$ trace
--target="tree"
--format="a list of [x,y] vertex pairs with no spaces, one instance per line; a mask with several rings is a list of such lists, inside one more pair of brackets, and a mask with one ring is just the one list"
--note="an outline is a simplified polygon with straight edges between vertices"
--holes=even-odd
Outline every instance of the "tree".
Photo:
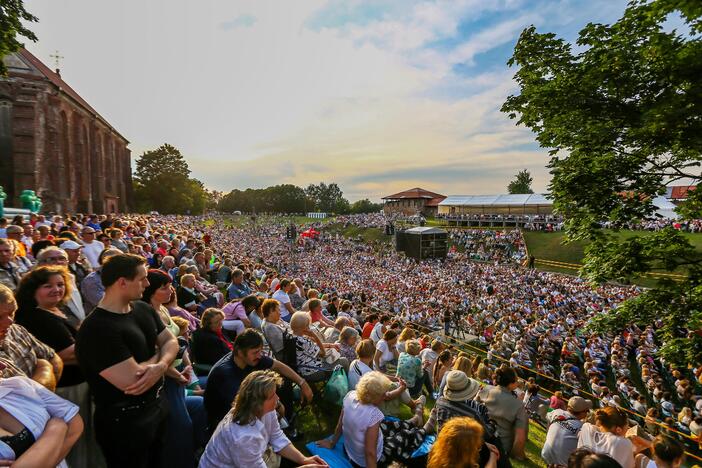
[[[688,277],[679,283],[664,279],[608,314],[599,315],[591,326],[600,330],[618,330],[631,323],[649,325],[659,320],[662,326],[657,333],[663,344],[660,352],[667,361],[681,365],[702,361],[702,319],[702,256],[679,231],[673,229],[634,236],[620,243],[613,233],[600,228],[602,221],[609,221],[617,228],[654,214],[653,199],[664,192],[666,185],[680,180],[697,184],[701,180],[702,146],[702,42],[702,3],[697,0],[632,0],[619,21],[609,25],[589,23],[579,34],[576,53],[570,44],[551,33],[541,34],[532,26],[522,32],[509,64],[519,67],[515,77],[521,92],[508,97],[502,108],[513,119],[534,131],[541,146],[549,149],[552,180],[549,188],[556,211],[565,215],[568,239],[589,240],[583,272],[593,283],[609,280],[629,281],[652,271],[671,271],[685,267]],[[702,217],[702,190],[695,190],[678,211],[687,219]],[[679,16],[686,25],[685,32],[665,30],[664,23],[671,14]]]
[[37,18],[25,10],[22,0],[0,0],[0,76],[7,76],[7,70],[2,58],[7,55],[20,49],[23,45],[17,40],[17,36],[21,36],[34,42],[38,41],[36,35],[22,24],[22,21],[29,22],[38,22]]
[[532,194],[531,183],[534,181],[527,169],[520,171],[515,175],[515,179],[508,184],[508,193],[513,194]]
[[202,183],[196,179],[189,178],[190,171],[187,163],[178,149],[168,144],[165,144],[155,150],[144,152],[136,163],[136,168],[133,180],[135,200],[139,211],[146,212],[154,210],[166,214],[176,213],[181,214],[199,214],[203,212],[206,206],[208,195]]
[[348,213],[350,207],[348,201],[343,197],[343,193],[336,183],[331,183],[328,185],[322,182],[317,185],[310,184],[305,191],[308,197],[313,201],[315,210],[323,212],[342,214]]
[[306,194],[302,188],[289,184],[284,184],[261,189],[247,189],[243,191],[236,189],[223,196],[218,205],[219,211],[230,212],[236,211],[249,212],[300,213],[305,211],[305,208],[308,202]]
[[354,214],[367,213],[376,213],[382,210],[382,204],[376,203],[372,203],[368,198],[354,202],[350,207],[350,212]]

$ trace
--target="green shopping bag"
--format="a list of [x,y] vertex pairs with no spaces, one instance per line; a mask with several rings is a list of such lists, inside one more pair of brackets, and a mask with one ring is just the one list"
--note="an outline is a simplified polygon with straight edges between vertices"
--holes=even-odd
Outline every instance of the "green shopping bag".
[[342,366],[336,366],[324,389],[323,395],[325,400],[340,406],[342,406],[344,398],[348,392],[348,381],[346,373]]

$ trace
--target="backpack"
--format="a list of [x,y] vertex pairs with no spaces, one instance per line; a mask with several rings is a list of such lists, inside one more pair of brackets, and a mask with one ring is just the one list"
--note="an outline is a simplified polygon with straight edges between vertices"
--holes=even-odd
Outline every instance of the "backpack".
[[298,368],[297,363],[297,338],[292,334],[285,329],[283,332],[283,347],[278,354],[278,359],[289,367],[294,371],[297,372]]

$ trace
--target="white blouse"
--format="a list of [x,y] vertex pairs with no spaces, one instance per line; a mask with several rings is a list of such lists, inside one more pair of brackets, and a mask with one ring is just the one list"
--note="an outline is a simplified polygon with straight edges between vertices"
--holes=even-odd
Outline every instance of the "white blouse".
[[[381,410],[376,406],[361,403],[358,399],[355,391],[350,391],[344,399],[343,404],[343,411],[344,409],[342,424],[344,439],[344,447],[349,458],[357,464],[363,467],[366,467],[365,454],[365,437],[367,429],[383,420],[384,416]],[[376,447],[376,460],[380,459],[383,451],[383,439],[382,432],[379,431]]]
[[[23,376],[16,376],[8,378],[0,378],[0,407],[6,411],[27,428],[38,441],[48,421],[51,417],[63,419],[67,424],[79,411],[79,406],[63,399],[31,379]],[[6,444],[0,440],[0,459],[16,460],[15,452]],[[68,467],[63,460],[57,467],[64,468]]]
[[264,415],[261,419],[256,419],[253,423],[246,425],[240,425],[232,421],[232,417],[229,413],[219,424],[200,459],[199,468],[218,468],[222,467],[245,468],[267,468],[263,456],[269,445],[277,454],[291,443],[282,431],[278,422],[277,413],[273,410]]

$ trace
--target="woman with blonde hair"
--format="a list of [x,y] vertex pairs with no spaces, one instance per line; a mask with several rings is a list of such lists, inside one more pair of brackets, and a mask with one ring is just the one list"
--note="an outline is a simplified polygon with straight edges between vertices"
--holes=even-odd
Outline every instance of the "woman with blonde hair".
[[379,407],[384,401],[392,383],[388,377],[378,371],[372,371],[363,375],[354,390],[348,393],[344,399],[343,406],[334,434],[331,438],[318,441],[317,445],[332,449],[343,434],[345,452],[354,464],[362,467],[375,468],[379,462],[386,464],[392,461],[406,462],[418,447],[423,443],[425,435],[424,430],[419,428],[422,423],[421,412],[408,421],[392,420],[385,420],[384,415]]
[[278,467],[283,457],[304,468],[328,467],[327,463],[317,456],[306,457],[293,445],[280,428],[276,411],[279,401],[276,391],[282,380],[280,376],[271,370],[253,372],[244,379],[237,394],[232,408],[217,427],[200,460],[199,468],[232,467]]
[[[427,468],[477,468],[481,448],[483,444],[483,428],[481,424],[469,417],[457,417],[449,420],[442,428],[429,454]],[[490,452],[490,458],[484,468],[496,468],[499,455],[497,448],[490,444],[486,444]]]
[[[455,360],[451,370],[458,370],[463,372],[470,378],[472,378],[472,361],[465,353],[461,352]],[[447,371],[443,376],[439,388],[439,395],[442,395],[445,387],[448,373]]]
[[397,348],[400,353],[407,351],[405,347],[407,341],[417,338],[415,332],[411,327],[405,327],[400,334],[397,343]]

